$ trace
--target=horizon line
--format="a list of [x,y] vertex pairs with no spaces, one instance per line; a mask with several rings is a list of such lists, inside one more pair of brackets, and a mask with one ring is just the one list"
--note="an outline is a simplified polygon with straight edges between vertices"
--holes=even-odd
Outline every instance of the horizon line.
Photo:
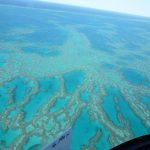
[[[150,17],[148,16],[147,16],[136,14],[129,13],[117,11],[104,9],[100,9],[92,7],[82,6],[70,4],[62,3],[52,2],[40,0],[32,0],[28,2],[29,1],[24,0],[20,1],[21,0],[13,0],[9,1],[5,0],[0,0],[0,5],[10,5],[17,6],[37,8],[48,9],[53,9],[51,8],[46,7],[48,8],[46,8],[42,6],[36,6],[37,2],[39,2],[45,4],[53,5],[64,6],[75,8],[78,9],[76,8],[80,8],[84,10],[88,10],[87,9],[92,11],[93,9],[93,11],[106,12],[111,13],[118,14],[126,16],[137,17],[141,18],[150,19]],[[33,6],[32,4],[32,6],[30,5],[31,3],[36,5]],[[20,2],[18,3],[16,5],[16,2]],[[25,4],[23,5],[20,4]],[[28,3],[29,5],[27,5]],[[70,10],[69,8],[68,10]]]

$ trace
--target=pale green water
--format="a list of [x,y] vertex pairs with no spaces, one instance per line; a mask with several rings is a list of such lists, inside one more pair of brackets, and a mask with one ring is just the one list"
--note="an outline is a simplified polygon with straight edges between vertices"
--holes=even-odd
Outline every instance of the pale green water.
[[57,136],[68,128],[72,127],[73,133],[71,148],[72,150],[89,149],[108,149],[133,138],[150,133],[150,33],[150,19],[103,12],[92,13],[91,11],[85,13],[81,10],[77,12],[71,11],[64,11],[27,8],[12,6],[8,6],[0,5],[0,149],[17,150],[35,150],[40,149],[48,143],[53,141]]

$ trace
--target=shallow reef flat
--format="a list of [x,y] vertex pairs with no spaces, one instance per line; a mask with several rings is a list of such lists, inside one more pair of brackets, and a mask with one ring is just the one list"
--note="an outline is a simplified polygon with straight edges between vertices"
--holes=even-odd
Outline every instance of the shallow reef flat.
[[67,129],[72,127],[72,137],[71,150],[79,150],[84,149],[93,150],[102,149],[107,150],[130,139],[150,133],[150,48],[150,19],[134,16],[128,16],[119,14],[115,14],[101,11],[93,12],[86,10],[86,14],[84,11],[75,12],[70,10],[66,11],[64,6],[64,11],[55,10],[53,9],[47,10],[43,9],[0,5],[0,150],[41,150],[46,144],[50,143]]

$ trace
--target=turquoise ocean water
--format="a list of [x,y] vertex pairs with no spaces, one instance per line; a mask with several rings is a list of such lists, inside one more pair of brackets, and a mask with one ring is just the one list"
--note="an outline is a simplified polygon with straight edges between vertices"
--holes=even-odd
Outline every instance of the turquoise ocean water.
[[0,150],[39,150],[45,145],[52,142],[55,138],[68,128],[72,127],[72,137],[71,150],[78,150],[85,149],[94,150],[101,149],[106,150],[130,139],[150,133],[150,18],[141,17],[117,14],[109,12],[97,11],[92,12],[91,10],[81,11],[74,11],[63,9],[48,9],[33,8],[4,5],[0,5]]

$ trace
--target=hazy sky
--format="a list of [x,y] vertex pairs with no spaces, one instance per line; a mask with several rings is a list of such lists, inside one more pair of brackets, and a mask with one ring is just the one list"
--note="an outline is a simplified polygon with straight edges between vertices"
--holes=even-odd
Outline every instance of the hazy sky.
[[105,10],[109,10],[114,11],[126,13],[150,17],[150,0],[40,0],[43,1],[47,1],[57,3],[61,3],[70,5],[74,5],[88,7],[101,9]]

